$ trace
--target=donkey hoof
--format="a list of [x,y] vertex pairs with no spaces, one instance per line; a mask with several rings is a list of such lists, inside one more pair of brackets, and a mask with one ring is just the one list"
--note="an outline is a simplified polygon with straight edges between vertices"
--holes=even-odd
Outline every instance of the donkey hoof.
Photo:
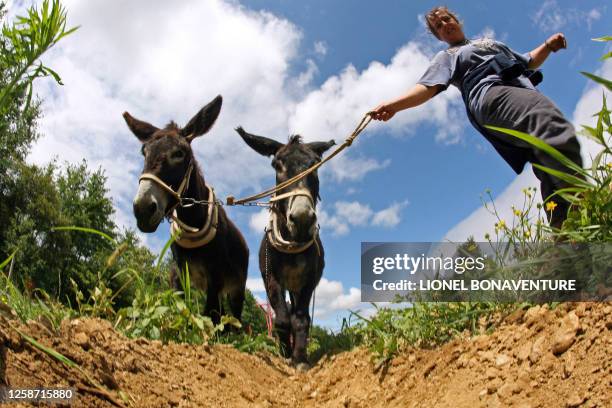
[[296,370],[304,373],[305,372],[306,372],[311,368],[309,364],[307,363],[301,362],[303,363],[298,363],[296,366]]

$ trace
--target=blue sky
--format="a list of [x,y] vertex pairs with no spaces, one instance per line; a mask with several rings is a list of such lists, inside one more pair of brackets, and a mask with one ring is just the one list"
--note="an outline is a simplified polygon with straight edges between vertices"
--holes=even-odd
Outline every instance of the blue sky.
[[[45,136],[34,147],[30,161],[45,164],[54,156],[73,162],[85,157],[91,165],[105,168],[120,225],[135,228],[130,208],[142,164],[137,143],[119,117],[124,110],[160,126],[172,119],[184,124],[199,108],[220,92],[224,97],[223,111],[213,131],[193,143],[207,179],[221,196],[243,196],[273,185],[274,180],[269,161],[248,149],[231,129],[240,124],[248,131],[284,141],[290,133],[301,133],[307,141],[345,138],[363,114],[383,100],[398,96],[419,78],[431,57],[444,46],[425,31],[422,15],[437,2],[381,1],[274,1],[268,0],[187,2],[171,5],[160,2],[94,2],[66,1],[70,24],[79,24],[82,28],[48,56],[47,63],[61,74],[66,85],[58,90],[48,82],[39,82],[37,92],[46,100],[41,129]],[[361,241],[441,241],[453,230],[455,239],[466,239],[465,231],[492,229],[492,222],[480,216],[480,195],[489,187],[495,196],[511,191],[517,175],[468,124],[457,91],[446,91],[422,108],[399,114],[387,124],[372,124],[340,158],[320,172],[322,201],[319,212],[326,255],[325,279],[317,293],[317,322],[335,328],[347,309],[368,308],[359,302]],[[545,79],[539,89],[553,100],[571,121],[585,117],[586,106],[577,115],[577,105],[587,97],[587,80],[577,72],[603,70],[599,59],[606,47],[589,39],[609,34],[609,8],[606,1],[484,2],[446,2],[464,20],[467,37],[489,35],[524,53],[536,47],[554,32],[565,32],[569,48],[551,56],[543,67]],[[228,211],[247,238],[252,254],[256,254],[266,215],[253,208],[233,208]],[[250,257],[249,286],[263,299],[255,256]],[[145,243],[156,249],[168,238],[167,224],[163,224],[154,236],[142,236]],[[520,198],[508,193],[504,204]],[[535,180],[523,175],[527,184]]]

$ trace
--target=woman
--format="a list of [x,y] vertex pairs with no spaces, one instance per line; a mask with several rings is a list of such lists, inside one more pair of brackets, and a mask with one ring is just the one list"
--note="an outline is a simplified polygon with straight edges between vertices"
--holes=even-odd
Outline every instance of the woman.
[[[565,119],[557,107],[546,97],[537,91],[534,86],[543,78],[538,71],[530,71],[539,67],[551,53],[567,47],[565,37],[560,33],[554,34],[541,45],[524,55],[515,52],[502,43],[490,39],[468,40],[456,15],[444,7],[436,7],[427,14],[426,21],[432,34],[449,45],[448,49],[437,54],[420,80],[405,94],[374,109],[372,115],[373,119],[387,121],[399,111],[417,106],[427,101],[452,84],[460,89],[470,121],[492,144],[501,155],[518,174],[522,171],[526,162],[536,163],[563,171],[569,170],[549,156],[517,138],[483,128],[488,125],[518,130],[537,137],[559,150],[576,163],[581,165],[580,149],[573,126]],[[562,181],[534,167],[534,173],[540,181],[542,198],[546,200],[555,191],[567,186]],[[558,204],[552,212],[547,212],[551,226],[559,228],[567,216],[569,203],[557,196],[553,200]]]

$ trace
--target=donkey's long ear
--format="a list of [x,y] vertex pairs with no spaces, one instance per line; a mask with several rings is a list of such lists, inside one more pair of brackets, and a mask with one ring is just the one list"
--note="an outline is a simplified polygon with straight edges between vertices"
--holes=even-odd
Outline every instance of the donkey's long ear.
[[129,128],[132,132],[140,141],[144,143],[150,138],[152,134],[159,130],[158,128],[152,125],[147,122],[141,121],[131,116],[128,112],[124,112],[123,116]]
[[336,144],[334,140],[331,140],[327,142],[315,142],[307,143],[306,145],[311,149],[320,157],[324,154],[323,153]]
[[278,150],[284,145],[277,141],[268,138],[247,133],[241,126],[235,129],[245,142],[254,150],[262,155],[267,156],[271,156],[275,155]]
[[209,131],[215,122],[220,112],[222,104],[222,96],[218,95],[209,103],[200,110],[187,124],[181,131],[181,135],[185,137],[190,141],[194,138],[203,134]]

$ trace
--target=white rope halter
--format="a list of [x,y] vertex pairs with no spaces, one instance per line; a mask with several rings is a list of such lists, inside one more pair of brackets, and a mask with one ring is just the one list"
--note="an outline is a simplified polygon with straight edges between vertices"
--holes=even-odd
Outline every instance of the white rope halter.
[[203,227],[199,229],[188,225],[179,219],[176,210],[178,206],[187,206],[182,203],[186,200],[182,196],[189,184],[190,178],[194,168],[193,161],[190,161],[187,171],[177,190],[175,191],[161,179],[152,173],[144,173],[140,176],[139,181],[146,180],[153,181],[169,193],[177,202],[167,210],[165,216],[172,220],[170,228],[171,234],[177,236],[175,242],[181,247],[190,249],[200,247],[209,243],[216,235],[218,223],[218,206],[215,200],[214,190],[210,187],[206,186],[209,192],[209,200],[205,201],[197,201],[192,199],[188,199],[192,204],[207,204],[208,209],[206,221]]
[[[314,242],[316,245],[316,240],[318,236],[318,229],[310,240],[306,242],[300,242],[288,241],[283,238],[278,225],[278,215],[276,211],[271,210],[270,215],[269,225],[266,231],[267,239],[274,248],[283,253],[294,254],[300,253],[306,251]],[[276,202],[289,197],[288,208],[290,208],[296,196],[303,196],[308,198],[313,206],[314,208],[315,204],[313,198],[309,190],[305,188],[301,188],[275,196],[270,199],[270,202]],[[320,252],[317,244],[317,251]]]

